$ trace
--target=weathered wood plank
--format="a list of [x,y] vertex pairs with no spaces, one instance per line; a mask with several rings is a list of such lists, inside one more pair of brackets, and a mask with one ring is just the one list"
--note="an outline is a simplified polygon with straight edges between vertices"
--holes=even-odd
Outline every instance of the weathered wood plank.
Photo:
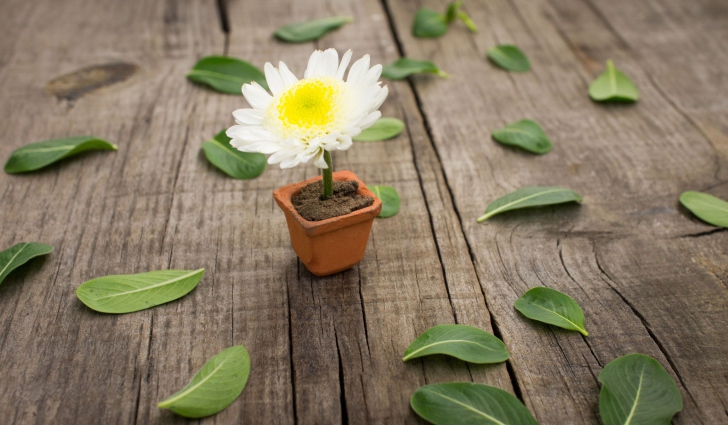
[[[0,174],[2,197],[0,246],[24,240],[40,240],[56,247],[52,255],[9,277],[0,288],[0,334],[3,382],[0,386],[0,415],[5,423],[134,423],[139,400],[157,401],[148,392],[141,393],[142,382],[149,379],[150,362],[149,351],[154,316],[172,314],[180,304],[124,316],[96,315],[75,298],[75,288],[86,279],[109,274],[130,273],[170,267],[171,243],[164,238],[189,120],[200,126],[191,106],[214,102],[214,96],[185,84],[181,77],[199,54],[222,50],[224,42],[213,2],[137,2],[134,6],[116,1],[83,2],[71,1],[46,1],[2,6],[4,19],[15,22],[6,26],[16,41],[3,45],[2,110],[0,156],[5,160],[13,149],[38,140],[82,134],[94,134],[119,144],[119,152],[90,153],[28,176]],[[49,80],[87,66],[122,62],[139,67],[127,80],[99,88],[73,100],[58,99],[44,89]],[[203,353],[187,353],[187,359],[197,367],[204,362]],[[192,304],[203,295],[204,289],[179,302]],[[164,387],[161,391],[168,394],[180,387]],[[198,261],[177,265],[199,267]],[[75,86],[81,92],[88,79]]]
[[[598,373],[603,365],[617,356],[637,351],[656,357],[678,381],[687,407],[676,419],[676,423],[719,423],[725,420],[725,365],[716,366],[726,355],[726,345],[713,342],[727,322],[720,313],[728,302],[725,280],[725,231],[708,236],[723,243],[694,239],[690,245],[678,238],[709,230],[676,205],[680,192],[689,188],[708,188],[727,199],[718,171],[725,160],[725,137],[716,125],[710,141],[663,94],[640,64],[644,55],[661,55],[627,48],[588,2],[530,2],[513,0],[466,4],[480,31],[474,35],[455,25],[446,36],[435,40],[415,40],[410,33],[412,15],[421,4],[444,10],[446,2],[387,2],[397,34],[406,56],[433,60],[454,76],[450,81],[424,76],[413,80],[472,252],[490,310],[513,356],[513,366],[524,401],[542,423],[597,423]],[[525,321],[513,311],[512,304],[527,288],[544,285],[569,293],[585,308],[591,337],[585,338]],[[536,184],[556,184],[574,188],[585,197],[585,205],[519,212],[479,225],[474,222],[490,200],[516,188]],[[590,101],[585,90],[609,56],[640,86],[642,100],[635,106],[603,106]],[[538,158],[491,142],[489,132],[525,116],[540,121],[555,143],[554,151]],[[532,60],[533,72],[511,75],[488,64],[483,53],[491,46],[505,42],[519,44]],[[627,1],[609,5],[622,16],[638,16],[637,5]],[[700,245],[701,266],[694,265],[690,253]],[[710,82],[698,81],[694,84],[708,84],[697,91],[709,94]],[[556,14],[553,8],[568,8],[571,14]],[[707,26],[706,38],[720,35]],[[640,37],[640,27],[634,24],[631,34]],[[715,51],[719,61],[726,61],[725,52]],[[698,365],[711,365],[710,377]],[[708,299],[718,308],[701,308]],[[584,52],[599,49],[597,58]]]
[[[36,239],[56,245],[57,254],[31,268],[27,279],[9,280],[2,286],[3,353],[9,379],[2,388],[4,412],[14,423],[79,421],[113,423],[184,422],[155,404],[182,386],[209,357],[229,345],[242,343],[250,350],[254,368],[243,398],[210,421],[257,423],[334,423],[347,420],[353,423],[419,422],[408,406],[409,396],[420,384],[437,381],[474,380],[510,388],[505,366],[470,367],[460,362],[435,358],[403,365],[400,355],[415,336],[432,325],[456,320],[489,329],[489,317],[458,222],[447,194],[444,179],[437,163],[408,85],[397,85],[383,112],[407,119],[411,132],[392,142],[357,145],[355,152],[338,156],[337,166],[354,169],[371,184],[386,183],[398,187],[404,204],[400,216],[377,222],[367,257],[361,267],[327,279],[315,279],[295,261],[282,218],[270,195],[274,187],[312,175],[314,168],[283,171],[271,167],[261,178],[247,182],[232,181],[213,169],[199,154],[199,143],[230,123],[230,112],[241,106],[242,98],[216,94],[187,83],[181,77],[199,55],[219,53],[224,44],[211,3],[142,4],[135,12],[105,3],[88,12],[93,18],[66,15],[73,5],[30,12],[32,23],[53,14],[69,19],[46,30],[19,34],[18,46],[38,44],[2,69],[4,73],[25,73],[23,84],[6,84],[8,99],[23,99],[22,106],[48,109],[53,103],[42,86],[57,74],[100,62],[124,60],[141,67],[129,80],[54,105],[45,125],[32,134],[32,140],[56,137],[83,130],[119,143],[119,154],[90,154],[32,176],[2,176],[4,208],[0,221],[15,232],[3,235],[5,245],[21,239]],[[105,274],[206,266],[206,276],[195,291],[180,301],[137,314],[111,317],[92,313],[76,300],[72,290],[84,280]],[[292,46],[271,42],[270,35],[278,25],[301,19],[298,9],[281,16],[282,5],[272,2],[252,13],[240,3],[231,3],[232,53],[257,63],[284,58],[300,73],[313,45]],[[396,58],[396,50],[379,2],[338,5],[379,38],[363,41],[356,32],[335,41],[338,49],[354,48],[382,63]],[[14,142],[1,151],[5,155],[26,142],[30,121],[20,127],[11,120],[3,128]],[[29,368],[24,363],[32,347],[41,353]],[[29,111],[3,103],[12,118]],[[420,176],[413,162],[413,145],[424,170]],[[86,399],[102,400],[96,407],[80,402]],[[53,292],[38,284],[53,280]],[[63,347],[46,343],[62,337]],[[89,37],[106,31],[110,39]],[[35,71],[26,74],[32,58]]]
[[[367,256],[357,269],[324,279],[314,278],[300,265],[298,276],[288,275],[288,299],[290,314],[293,385],[297,421],[301,423],[409,423],[417,421],[409,406],[409,398],[417,387],[428,382],[462,380],[486,382],[509,389],[510,381],[504,366],[470,367],[460,362],[435,358],[422,362],[402,363],[401,358],[405,348],[417,335],[434,324],[455,322],[454,311],[458,321],[490,329],[490,320],[455,212],[452,208],[439,167],[430,167],[425,175],[413,161],[413,148],[426,161],[436,161],[409,86],[403,83],[390,85],[391,93],[382,114],[407,119],[408,133],[385,143],[358,143],[349,151],[335,153],[335,168],[354,170],[367,184],[388,184],[397,188],[402,199],[402,208],[395,218],[375,221]],[[229,14],[231,26],[230,54],[257,63],[282,60],[300,77],[313,48],[335,47],[341,52],[351,48],[357,57],[369,52],[374,63],[385,63],[398,57],[382,5],[377,1],[327,3],[318,1],[301,3],[271,1],[252,9],[244,7],[244,2],[229,2]],[[275,28],[287,23],[331,15],[354,16],[355,22],[314,43],[295,45],[267,42]],[[272,167],[266,173],[274,176],[281,185],[296,178]],[[307,177],[315,174],[315,169],[303,167]],[[281,232],[280,238],[287,239],[283,227],[270,231]],[[282,214],[273,214],[273,219],[282,221]]]

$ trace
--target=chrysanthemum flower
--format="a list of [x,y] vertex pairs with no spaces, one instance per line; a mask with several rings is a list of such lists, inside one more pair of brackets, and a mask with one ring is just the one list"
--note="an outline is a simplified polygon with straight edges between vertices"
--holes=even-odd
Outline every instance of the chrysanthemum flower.
[[243,85],[242,92],[252,109],[238,109],[232,113],[237,123],[226,131],[231,140],[231,145],[241,151],[271,154],[268,160],[269,165],[279,163],[281,168],[290,168],[315,158],[314,164],[321,169],[328,168],[324,155],[325,151],[346,150],[352,145],[352,138],[373,124],[382,115],[378,110],[388,94],[388,88],[378,81],[382,70],[381,64],[370,67],[369,55],[364,56],[353,64],[345,82],[344,75],[352,56],[351,49],[344,54],[340,63],[336,49],[312,52],[303,80],[298,80],[282,61],[277,69],[267,62],[264,68],[266,79],[272,95],[255,82]]

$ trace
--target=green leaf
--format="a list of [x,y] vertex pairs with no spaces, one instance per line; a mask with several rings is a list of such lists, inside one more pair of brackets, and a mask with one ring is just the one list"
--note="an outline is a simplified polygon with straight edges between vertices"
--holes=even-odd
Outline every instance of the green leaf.
[[580,203],[583,199],[577,193],[569,189],[557,187],[546,187],[532,186],[522,188],[508,194],[497,199],[489,204],[483,216],[477,219],[478,222],[482,222],[495,215],[503,212],[521,208],[550,205],[575,201]]
[[669,425],[672,417],[683,408],[682,398],[680,392],[675,383],[659,362],[652,358],[642,354],[630,354],[616,359],[608,363],[600,373],[598,379],[602,384],[599,402],[599,408],[602,421],[604,425]]
[[333,17],[291,24],[281,27],[274,32],[275,37],[281,40],[296,43],[298,43],[316,40],[333,30],[339,28],[345,24],[350,23],[354,21],[352,17],[344,16]]
[[463,22],[466,26],[471,32],[476,33],[477,31],[477,27],[473,21],[471,19],[465,12],[459,10],[458,15],[458,16]]
[[449,30],[445,15],[425,7],[419,9],[416,13],[412,29],[412,34],[417,37],[424,38],[432,38],[444,35]]
[[445,19],[447,23],[451,23],[456,19],[461,19],[468,29],[472,32],[477,32],[477,27],[467,14],[463,11],[461,9],[463,1],[454,1],[449,4],[445,15]]
[[180,270],[164,270],[128,275],[119,275],[107,276],[90,280],[79,286],[76,291],[77,297],[90,308],[99,312],[116,314],[133,312],[149,308],[175,300],[185,295],[195,288],[202,277],[204,269],[194,271]]
[[380,141],[393,138],[399,135],[404,130],[404,124],[400,119],[385,117],[379,119],[370,127],[364,130],[357,136],[352,139],[356,141]]
[[45,255],[53,251],[53,247],[45,244],[32,242],[21,242],[1,252],[0,253],[0,283],[14,270],[27,262],[33,258],[43,255]]
[[530,71],[530,63],[526,55],[515,45],[498,45],[488,50],[487,55],[490,60],[500,67],[508,71],[521,72]]
[[229,176],[240,180],[251,179],[257,177],[265,170],[266,164],[266,155],[259,153],[241,152],[230,145],[231,138],[227,137],[225,130],[222,130],[212,139],[203,143],[202,148],[206,157],[210,162]]
[[435,354],[443,354],[452,356],[467,362],[481,364],[503,362],[509,358],[509,354],[505,345],[500,339],[485,331],[471,326],[452,324],[443,324],[432,327],[422,334],[406,349],[403,361]]
[[542,154],[549,152],[552,148],[552,144],[550,140],[537,122],[527,119],[522,120],[509,124],[505,128],[492,132],[492,137],[497,141],[506,145],[516,146],[533,153]]
[[385,65],[383,68],[381,76],[384,78],[395,80],[400,80],[414,74],[425,73],[432,73],[444,78],[449,76],[446,73],[440,70],[433,62],[424,60],[417,60],[406,58],[401,58],[391,64]]
[[424,419],[436,425],[539,425],[523,403],[510,393],[495,387],[467,382],[426,385],[418,388],[411,398],[411,405],[414,411]]
[[449,4],[446,10],[445,17],[447,23],[449,23],[455,20],[459,16],[457,16],[461,6],[462,6],[463,1],[454,1]]
[[638,90],[632,81],[623,73],[614,67],[612,60],[607,60],[605,72],[600,75],[597,79],[593,81],[589,87],[589,94],[592,99],[596,101],[631,102],[636,102],[639,98]]
[[583,312],[577,302],[567,295],[556,290],[545,287],[536,287],[529,290],[520,298],[514,304],[515,308],[522,314],[528,318],[553,325],[570,330],[578,331],[585,336],[589,335],[585,328],[585,320]]
[[695,215],[702,220],[713,225],[728,228],[728,202],[709,194],[693,191],[686,191],[680,195],[680,202]]
[[186,76],[191,81],[209,86],[217,91],[230,94],[242,95],[242,86],[252,82],[256,82],[264,88],[268,90],[268,87],[264,73],[257,67],[247,62],[234,58],[218,56],[208,56],[199,60]]
[[248,352],[242,345],[229,347],[211,358],[182,390],[158,404],[158,407],[168,409],[179,415],[189,418],[200,418],[216,414],[228,407],[242,392],[247,382],[250,370],[250,358]]
[[75,155],[82,152],[94,150],[117,150],[117,146],[106,141],[92,136],[80,136],[60,139],[56,139],[39,142],[27,145],[17,149],[11,155],[4,167],[6,173],[20,173],[32,171],[40,169],[56,162],[62,159]]
[[384,185],[375,185],[368,188],[379,198],[382,203],[382,209],[378,217],[383,218],[392,217],[398,213],[400,206],[400,199],[397,191],[393,187]]

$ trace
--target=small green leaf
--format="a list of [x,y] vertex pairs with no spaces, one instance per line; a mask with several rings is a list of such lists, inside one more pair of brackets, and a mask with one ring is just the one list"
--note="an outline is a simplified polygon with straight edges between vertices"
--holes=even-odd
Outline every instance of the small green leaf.
[[76,291],[77,297],[90,308],[98,312],[118,314],[139,311],[172,301],[185,295],[195,288],[202,277],[204,269],[194,271],[180,270],[164,270],[128,275],[119,275],[107,276],[90,280],[79,286]]
[[498,45],[488,50],[487,55],[490,60],[500,67],[508,71],[521,72],[530,71],[530,63],[526,55],[515,45]]
[[381,76],[384,78],[395,80],[400,80],[414,74],[425,73],[432,73],[444,78],[449,76],[445,72],[441,71],[433,62],[424,60],[417,60],[406,58],[401,58],[391,64],[385,65],[383,68]]
[[412,32],[414,36],[422,38],[432,38],[442,36],[447,32],[448,28],[445,16],[429,8],[423,7],[418,10],[413,23]]
[[398,213],[400,206],[400,199],[396,189],[390,186],[382,185],[369,186],[369,189],[379,198],[382,203],[382,209],[378,217],[383,218],[392,217]]
[[592,99],[596,101],[631,102],[636,102],[639,98],[638,90],[632,81],[623,73],[614,67],[612,60],[607,60],[605,72],[600,75],[597,79],[593,81],[589,87],[589,94]]
[[53,247],[49,245],[32,242],[21,242],[1,252],[0,253],[0,283],[14,270],[27,262],[33,258],[43,255],[45,255],[53,251]]
[[229,347],[211,358],[182,390],[158,404],[158,407],[168,409],[179,415],[189,418],[200,418],[216,414],[228,407],[242,392],[247,382],[250,370],[250,358],[248,352],[242,345]]
[[278,39],[289,42],[298,43],[316,40],[333,30],[337,29],[346,24],[354,21],[353,17],[341,16],[333,17],[291,24],[282,27],[276,30],[274,34]]
[[27,145],[17,149],[11,155],[4,167],[6,173],[20,173],[32,171],[40,169],[56,162],[62,159],[75,155],[82,152],[94,150],[117,150],[117,146],[106,141],[92,136],[80,136],[60,139],[56,139],[39,142]]
[[238,150],[230,145],[230,138],[226,136],[226,131],[222,130],[212,139],[203,143],[202,148],[208,161],[231,177],[242,180],[254,178],[258,176],[265,170],[266,164],[266,155],[258,153],[242,152]]
[[366,142],[371,141],[380,141],[393,138],[399,135],[404,130],[404,124],[400,119],[385,117],[379,119],[370,127],[364,130],[357,136],[353,138],[353,140]]
[[484,215],[477,219],[478,222],[482,222],[495,215],[504,212],[516,209],[557,204],[575,201],[580,203],[583,199],[577,193],[569,189],[557,187],[546,187],[532,186],[522,188],[501,197],[490,203],[485,211]]
[[550,140],[537,122],[528,119],[525,119],[509,124],[505,128],[492,132],[492,137],[497,141],[506,145],[516,146],[533,153],[542,154],[549,152],[552,148],[552,144]]
[[463,11],[459,11],[458,16],[463,22],[466,26],[471,32],[476,33],[477,31],[477,27],[475,24],[467,14]]
[[500,339],[485,331],[474,327],[456,324],[443,324],[432,327],[422,334],[406,349],[403,361],[435,354],[443,354],[452,356],[464,361],[477,364],[496,363],[505,361],[510,357],[505,345]]
[[659,362],[652,358],[642,354],[630,354],[616,359],[608,363],[599,374],[598,379],[602,384],[599,401],[600,416],[604,425],[666,425],[670,424],[672,417],[683,408],[682,398],[680,392],[675,383]]
[[522,297],[517,300],[514,305],[519,312],[528,318],[560,327],[570,330],[578,331],[585,336],[589,335],[585,328],[584,324],[585,320],[583,312],[580,306],[571,297],[558,291],[545,287],[535,287],[526,292]]
[[728,228],[728,202],[709,194],[693,191],[686,191],[680,195],[680,202],[695,215],[702,220],[713,225]]
[[411,405],[414,411],[424,419],[436,425],[539,425],[528,410],[519,399],[507,392],[496,387],[468,382],[458,382],[426,385],[417,389],[411,398]]
[[247,62],[234,58],[218,56],[210,56],[200,59],[190,71],[186,75],[188,79],[194,82],[206,85],[219,92],[238,95],[242,95],[242,86],[252,82],[256,82],[267,90],[268,88],[265,76],[261,70],[255,66]]
[[477,32],[477,27],[468,15],[463,11],[461,9],[463,2],[462,0],[456,1],[450,3],[447,8],[445,18],[447,23],[450,23],[459,18],[466,26],[471,32]]

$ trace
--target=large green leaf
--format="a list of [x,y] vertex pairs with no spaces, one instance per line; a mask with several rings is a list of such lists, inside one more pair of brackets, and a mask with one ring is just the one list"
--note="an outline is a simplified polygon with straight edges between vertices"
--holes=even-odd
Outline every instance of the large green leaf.
[[395,137],[401,133],[404,128],[404,124],[400,119],[385,117],[379,119],[370,127],[364,130],[357,136],[352,139],[356,141],[380,141],[389,139]]
[[222,130],[212,139],[203,143],[202,148],[207,159],[218,168],[231,177],[238,179],[250,179],[258,176],[265,170],[266,164],[266,155],[259,153],[241,152],[230,145],[230,138],[226,135],[226,131]]
[[298,43],[316,40],[331,31],[339,28],[345,24],[353,22],[353,18],[346,16],[338,16],[327,18],[291,24],[282,27],[276,30],[274,34],[278,39],[289,42]]
[[533,153],[542,154],[549,152],[552,148],[552,143],[538,123],[528,119],[522,119],[522,120],[509,124],[505,128],[492,132],[492,137],[497,141],[506,145],[516,146]]
[[521,208],[550,205],[575,201],[580,203],[583,199],[577,193],[569,189],[557,187],[547,187],[533,186],[531,187],[524,187],[499,198],[489,204],[483,216],[477,219],[478,222],[482,222],[495,215],[503,212]]
[[99,312],[116,314],[133,312],[160,305],[179,298],[185,295],[195,288],[202,277],[204,269],[194,271],[180,270],[164,270],[128,275],[117,275],[107,276],[90,280],[79,286],[76,292],[79,299],[90,308]]
[[403,361],[434,354],[443,354],[455,357],[466,362],[481,364],[502,362],[510,358],[506,347],[500,339],[485,331],[474,327],[456,324],[443,324],[432,327],[422,334],[406,349]]
[[186,75],[189,80],[206,85],[220,92],[238,95],[242,95],[242,86],[247,83],[256,82],[264,88],[268,89],[267,83],[264,73],[257,67],[247,62],[235,58],[218,56],[208,56],[199,60],[190,71]]
[[510,393],[495,387],[467,382],[426,385],[417,389],[411,398],[411,406],[416,413],[424,419],[436,425],[539,425],[523,403]]
[[639,98],[638,90],[632,81],[623,73],[614,67],[612,60],[607,60],[606,69],[597,79],[593,81],[589,87],[589,94],[592,99],[596,101],[632,102],[636,102]]
[[683,408],[682,398],[680,392],[675,383],[659,362],[654,359],[642,354],[630,354],[616,359],[608,363],[600,373],[598,379],[602,384],[599,401],[599,408],[602,421],[604,425],[666,425],[670,424],[672,417]]
[[728,202],[709,194],[692,191],[686,191],[680,195],[680,202],[701,220],[713,225],[728,228]]
[[75,155],[82,152],[94,150],[117,150],[117,146],[106,141],[92,136],[80,136],[60,139],[49,140],[35,143],[24,146],[14,151],[4,166],[4,170],[8,173],[20,173],[32,171],[40,169],[56,162],[62,159]]
[[49,245],[32,242],[21,242],[1,252],[0,253],[0,283],[14,270],[27,262],[33,258],[43,255],[45,255],[53,251],[53,247]]
[[515,45],[498,45],[488,50],[487,55],[490,60],[503,69],[516,72],[524,72],[530,70],[530,63],[526,55]]
[[441,77],[448,77],[447,73],[440,70],[433,62],[424,60],[417,60],[406,58],[401,58],[391,64],[385,65],[383,68],[381,76],[388,79],[395,80],[400,80],[415,74],[428,73],[435,74]]
[[234,346],[224,350],[211,358],[182,390],[158,404],[158,407],[168,409],[182,416],[190,418],[201,418],[215,414],[227,408],[242,392],[247,382],[250,370],[250,358],[246,349],[242,346]]
[[424,7],[419,9],[416,13],[412,29],[412,34],[417,37],[424,38],[432,38],[441,36],[447,32],[448,28],[448,23],[446,20],[446,16],[431,9]]
[[397,214],[400,207],[400,199],[397,191],[393,187],[384,185],[373,185],[368,188],[379,198],[382,203],[382,209],[378,217],[381,218],[388,218]]
[[550,324],[567,329],[577,331],[586,336],[589,335],[585,328],[585,320],[583,312],[577,302],[567,295],[555,290],[545,287],[536,287],[529,290],[520,298],[514,304],[515,308],[525,316],[531,319]]

